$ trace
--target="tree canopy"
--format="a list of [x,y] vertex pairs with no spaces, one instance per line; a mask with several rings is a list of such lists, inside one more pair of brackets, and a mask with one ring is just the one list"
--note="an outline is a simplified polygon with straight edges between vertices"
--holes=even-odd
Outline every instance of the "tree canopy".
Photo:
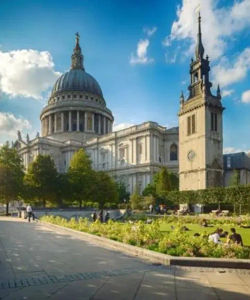
[[162,167],[159,172],[158,172],[154,175],[153,182],[147,185],[143,192],[143,196],[147,196],[151,195],[157,198],[163,198],[166,196],[167,192],[171,191],[178,190],[179,182],[177,175],[173,173],[168,171],[167,167]]
[[57,171],[53,159],[48,155],[41,155],[39,154],[34,161],[30,164],[28,168],[28,172],[26,173],[24,181],[26,186],[31,193],[37,199],[42,202],[44,208],[46,206],[46,202],[52,203],[56,202],[57,178]]
[[91,167],[91,161],[86,152],[82,149],[75,152],[71,160],[69,169],[68,170],[68,176],[71,188],[71,194],[73,198],[79,203],[79,207],[82,208],[82,202],[90,200],[93,193],[94,173]]
[[9,202],[13,200],[17,200],[21,194],[23,189],[23,181],[24,171],[22,162],[20,157],[15,149],[9,147],[9,143],[0,148],[0,201],[6,205],[6,215],[8,215]]

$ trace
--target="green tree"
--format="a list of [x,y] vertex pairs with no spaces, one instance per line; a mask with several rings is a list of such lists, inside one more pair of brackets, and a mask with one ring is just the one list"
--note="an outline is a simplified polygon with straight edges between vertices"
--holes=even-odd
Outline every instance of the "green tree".
[[101,209],[103,208],[105,203],[117,203],[118,201],[119,195],[117,190],[117,186],[115,182],[107,173],[102,171],[97,171],[99,172],[95,172],[94,185],[92,190],[93,194],[92,193],[92,198],[94,202],[98,202]]
[[139,187],[136,187],[134,192],[133,193],[132,195],[131,193],[130,200],[130,204],[132,209],[142,209],[143,205],[143,198],[140,194],[138,188]]
[[158,172],[154,175],[153,182],[147,185],[144,190],[142,194],[144,195],[142,196],[147,196],[151,195],[155,197],[156,198],[165,198],[167,193],[171,191],[178,190],[179,186],[179,180],[177,175],[173,173],[168,171],[167,167],[162,167],[159,172]]
[[68,175],[67,173],[59,173],[57,174],[56,183],[56,202],[58,206],[58,207],[62,207],[68,203],[72,204],[71,203],[72,199],[72,191]]
[[42,202],[43,207],[46,207],[46,203],[48,202],[52,204],[56,203],[56,199],[57,177],[57,171],[53,159],[48,155],[41,155],[39,154],[33,162],[29,165],[27,174],[25,176],[25,184],[27,188],[35,198]]
[[143,196],[152,196],[156,197],[156,188],[154,183],[149,183],[145,188],[142,193]]
[[116,182],[116,186],[118,193],[119,197],[118,198],[118,202],[120,203],[124,203],[124,200],[126,200],[126,203],[129,199],[130,193],[128,192],[124,183],[122,182]]
[[21,195],[23,188],[23,181],[24,173],[23,168],[22,161],[15,148],[9,148],[9,143],[0,148],[0,201],[6,205],[6,216],[9,212],[9,205],[10,201],[15,200]]
[[160,171],[155,175],[154,180],[155,187],[156,191],[156,193],[158,196],[162,196],[166,195],[166,192],[168,192],[172,190],[177,190],[178,188],[178,177],[174,174],[168,171],[166,167],[162,167]]
[[240,184],[240,174],[239,170],[235,170],[237,169],[233,170],[233,173],[230,178],[229,182],[229,186],[239,186]]
[[95,173],[91,167],[91,161],[88,156],[84,149],[81,149],[75,152],[71,160],[69,169],[68,170],[68,176],[71,188],[71,194],[74,200],[78,201],[80,209],[82,206],[82,202],[87,201],[92,198],[95,179]]

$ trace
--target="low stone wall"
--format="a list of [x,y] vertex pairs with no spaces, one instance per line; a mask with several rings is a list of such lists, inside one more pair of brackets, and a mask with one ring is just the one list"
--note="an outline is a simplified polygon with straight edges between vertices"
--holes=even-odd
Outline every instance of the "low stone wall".
[[[47,215],[60,216],[67,219],[74,218],[81,218],[79,217],[86,218],[91,218],[91,215],[95,210],[97,214],[98,214],[100,210],[88,209],[80,209],[82,210],[76,209],[33,209],[33,213],[34,213],[36,218],[40,218],[42,216]],[[125,209],[114,209],[110,210],[104,210],[104,217],[106,211],[109,211],[111,220],[112,219],[116,219],[120,217],[125,213]],[[21,217],[24,218],[26,217],[26,211],[22,211],[21,213]]]
[[223,268],[245,269],[250,270],[250,259],[231,259],[227,258],[185,257],[176,257],[143,248],[112,240],[107,238],[98,236],[84,232],[82,232],[69,228],[58,225],[40,221],[40,223],[50,228],[51,229],[60,230],[64,232],[68,232],[74,235],[80,239],[94,243],[98,246],[113,250],[118,251],[144,259],[149,260],[154,263],[168,265],[198,267]]

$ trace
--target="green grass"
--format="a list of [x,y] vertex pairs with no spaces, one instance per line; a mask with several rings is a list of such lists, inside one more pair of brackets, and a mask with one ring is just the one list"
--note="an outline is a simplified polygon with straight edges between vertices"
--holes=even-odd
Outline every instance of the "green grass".
[[[209,227],[205,228],[198,224],[192,224],[189,223],[185,224],[181,224],[181,226],[185,226],[191,231],[187,231],[187,233],[191,236],[192,236],[196,233],[204,233],[208,234],[208,235],[212,233],[219,227],[223,229],[223,231],[228,231],[230,235],[230,228],[234,227],[235,228],[237,233],[241,234],[243,242],[244,245],[250,247],[250,228],[245,229],[238,226],[234,226],[226,224],[224,225],[214,225],[213,227]],[[177,223],[163,223],[161,226],[161,231],[168,232],[172,231],[171,226],[177,227]],[[224,242],[227,240],[224,238],[220,239]]]

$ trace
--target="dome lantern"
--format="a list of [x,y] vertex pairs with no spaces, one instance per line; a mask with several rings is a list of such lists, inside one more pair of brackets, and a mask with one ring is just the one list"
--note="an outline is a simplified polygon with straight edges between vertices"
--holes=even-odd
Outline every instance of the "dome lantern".
[[83,56],[81,52],[81,48],[79,44],[79,42],[80,36],[78,32],[74,35],[76,35],[76,44],[71,57],[71,69],[83,69],[84,71],[83,60]]

